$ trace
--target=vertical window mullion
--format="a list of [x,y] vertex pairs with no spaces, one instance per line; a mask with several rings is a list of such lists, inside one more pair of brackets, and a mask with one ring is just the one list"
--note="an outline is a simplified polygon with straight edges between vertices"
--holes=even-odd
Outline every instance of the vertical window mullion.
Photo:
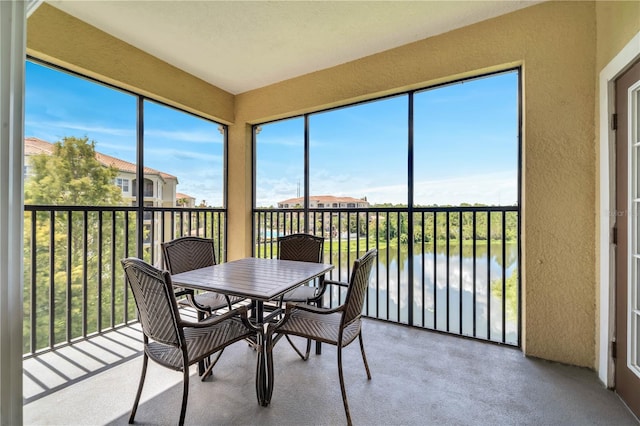
[[413,236],[414,220],[413,213],[414,203],[413,199],[414,187],[414,159],[413,155],[414,133],[414,92],[409,92],[408,97],[408,123],[407,142],[408,146],[407,151],[407,186],[408,192],[407,197],[408,203],[407,220],[408,244],[407,251],[408,273],[408,299],[407,303],[408,311],[408,324],[413,326],[414,320],[414,264]]
[[[310,202],[309,199],[310,195],[309,193],[310,181],[309,177],[310,155],[309,150],[310,144],[309,140],[310,130],[309,128],[310,124],[309,115],[305,113],[304,120],[304,196],[303,194],[304,200],[303,204],[304,216],[306,218],[308,217],[309,207]],[[309,227],[307,221],[305,220],[304,230],[305,234],[309,232]]]
[[144,217],[144,162],[144,100],[141,96],[137,96],[137,131],[136,135],[137,163],[136,171],[138,195],[137,201],[136,240],[136,253],[139,258],[143,258],[143,249]]

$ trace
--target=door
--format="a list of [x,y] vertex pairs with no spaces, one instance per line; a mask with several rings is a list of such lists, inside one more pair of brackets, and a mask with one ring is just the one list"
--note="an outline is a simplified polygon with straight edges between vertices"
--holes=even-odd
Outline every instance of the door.
[[640,61],[615,81],[615,89],[617,122],[616,129],[616,224],[617,230],[615,304],[616,315],[615,332],[616,339],[615,368],[615,390],[636,415],[640,417],[640,116]]

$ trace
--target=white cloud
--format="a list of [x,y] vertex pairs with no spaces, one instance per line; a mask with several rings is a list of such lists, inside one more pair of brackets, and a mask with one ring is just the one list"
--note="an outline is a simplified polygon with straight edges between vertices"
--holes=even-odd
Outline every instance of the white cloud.
[[416,182],[414,186],[414,202],[421,205],[434,204],[451,204],[456,205],[462,203],[479,203],[493,205],[514,205],[517,201],[517,175],[515,171],[500,172],[469,175],[459,177]]
[[[479,203],[491,205],[511,205],[517,203],[517,192],[516,171],[501,172],[469,175],[457,177],[419,181],[414,184],[414,204],[423,205],[444,204],[458,205],[462,203]],[[368,201],[373,204],[380,203],[407,204],[407,186],[403,184],[376,185],[372,182],[368,185],[364,182],[359,182],[358,186],[341,187],[338,195],[345,195],[357,197],[366,196]]]
[[172,140],[177,142],[181,141],[185,142],[200,143],[222,143],[223,141],[222,135],[216,129],[215,132],[198,130],[199,131],[178,131],[156,130],[145,130],[145,137],[155,137]]
[[[50,132],[52,128],[61,131],[68,129],[79,131],[87,135],[90,139],[94,139],[93,134],[100,134],[118,136],[135,137],[136,129],[98,126],[92,126],[84,124],[72,122],[54,121],[26,120],[25,123],[28,133],[32,129],[44,129]],[[71,136],[66,134],[58,136],[58,139],[64,136]]]

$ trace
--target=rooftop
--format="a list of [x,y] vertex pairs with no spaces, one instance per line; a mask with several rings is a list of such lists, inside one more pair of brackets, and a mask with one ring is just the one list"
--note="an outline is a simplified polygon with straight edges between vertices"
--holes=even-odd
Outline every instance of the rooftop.
[[[24,151],[25,156],[40,154],[52,154],[54,149],[54,144],[34,137],[25,138]],[[125,161],[121,159],[104,154],[96,151],[96,159],[105,166],[112,166],[122,172],[131,173],[136,174],[136,164]],[[149,167],[144,167],[144,173],[148,175],[157,175],[166,180],[171,179],[178,180],[174,175],[159,171]]]
[[[324,203],[358,203],[367,202],[365,198],[360,199],[351,197],[340,197],[328,195],[322,195],[318,196],[309,196],[309,200],[313,202]],[[304,197],[297,197],[278,202],[278,204],[300,204],[302,205],[304,201]]]

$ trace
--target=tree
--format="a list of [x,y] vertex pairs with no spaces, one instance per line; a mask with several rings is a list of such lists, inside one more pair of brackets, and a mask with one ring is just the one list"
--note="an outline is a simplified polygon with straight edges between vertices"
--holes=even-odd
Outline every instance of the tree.
[[[106,299],[123,300],[125,289],[112,283],[112,273],[117,267],[111,262],[113,247],[118,259],[127,255],[124,251],[125,239],[131,247],[135,247],[134,232],[124,226],[126,212],[89,212],[77,211],[31,212],[34,220],[25,220],[25,283],[31,283],[30,273],[34,273],[35,279],[31,286],[25,286],[24,349],[27,353],[30,333],[29,310],[35,308],[37,321],[33,326],[36,331],[36,350],[48,345],[50,309],[50,300],[54,300],[54,344],[83,334],[83,313],[87,318],[87,332],[98,330],[102,325],[97,323],[97,301],[102,300],[105,313],[103,321],[112,320]],[[28,161],[30,175],[25,184],[25,205],[53,205],[86,206],[124,205],[120,188],[113,183],[119,171],[111,166],[105,166],[97,160],[94,141],[84,138],[66,137],[55,143],[53,152],[29,156]],[[116,317],[123,317],[123,305],[116,301]],[[31,307],[30,300],[32,287],[35,291],[36,305]],[[101,294],[98,294],[98,270],[103,284]],[[67,322],[67,309],[71,310],[71,323]],[[33,263],[30,251],[32,247],[36,251]],[[85,297],[87,302],[86,313],[84,305]],[[71,336],[67,336],[68,327],[71,331]],[[103,246],[98,247],[99,240]]]
[[90,205],[94,206],[122,204],[122,197],[120,189],[113,183],[119,171],[114,167],[101,164],[96,158],[95,141],[89,141],[87,137],[82,138],[66,137],[54,144],[54,152],[50,155],[45,153],[30,156],[29,163],[31,174],[25,185],[25,203],[39,205]]

